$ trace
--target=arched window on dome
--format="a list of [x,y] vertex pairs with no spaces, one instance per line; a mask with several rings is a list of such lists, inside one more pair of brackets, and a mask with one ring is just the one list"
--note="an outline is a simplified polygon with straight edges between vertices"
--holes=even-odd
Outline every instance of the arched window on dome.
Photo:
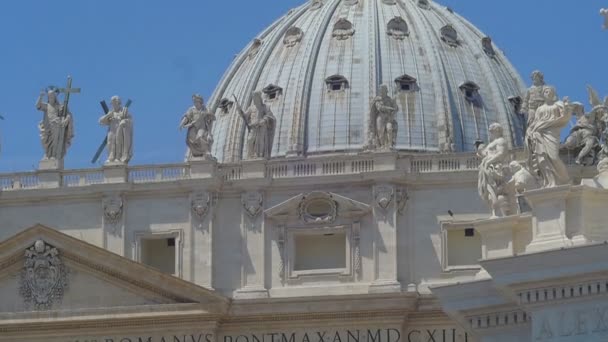
[[457,32],[452,25],[449,24],[441,28],[440,32],[441,36],[441,38],[444,42],[453,47],[455,47],[459,45],[458,34]]
[[267,86],[262,90],[262,91],[267,101],[272,101],[276,99],[282,95],[283,89],[277,85],[271,84]]
[[402,40],[409,35],[409,31],[408,26],[404,19],[400,17],[396,17],[391,19],[387,25],[387,34],[392,37],[398,40]]
[[481,97],[479,92],[480,88],[477,84],[471,81],[467,81],[467,82],[462,83],[459,87],[466,101],[472,104],[477,106],[481,106]]
[[219,103],[218,108],[220,108],[222,114],[228,114],[233,104],[234,103],[227,98],[222,98]]
[[352,23],[346,19],[344,18],[340,18],[334,25],[332,35],[335,38],[339,40],[344,40],[348,39],[352,36],[354,35],[355,31]]
[[406,74],[395,79],[395,83],[399,92],[413,92],[418,90],[417,82],[416,78],[410,76]]
[[349,83],[348,81],[344,76],[340,75],[334,75],[325,79],[325,82],[327,86],[327,90],[330,92],[344,91],[345,90],[349,87]]
[[430,9],[430,4],[428,0],[415,0],[417,1],[417,5],[421,8],[426,9]]
[[324,5],[323,0],[311,0],[309,9],[312,10],[316,10],[320,8]]
[[382,3],[388,5],[394,5],[396,4],[396,0],[382,0]]
[[482,38],[481,42],[483,50],[489,57],[494,58],[496,55],[495,51],[493,47],[492,40],[490,37],[485,37],[483,38]]
[[288,29],[284,36],[283,42],[286,47],[292,47],[298,44],[301,40],[303,36],[303,32],[300,28],[293,26],[292,27]]
[[259,51],[260,47],[262,46],[262,42],[261,40],[256,38],[251,45],[248,52],[248,57],[251,58],[255,57]]
[[358,2],[358,0],[345,0],[343,1],[344,5],[348,6],[352,6],[357,4]]

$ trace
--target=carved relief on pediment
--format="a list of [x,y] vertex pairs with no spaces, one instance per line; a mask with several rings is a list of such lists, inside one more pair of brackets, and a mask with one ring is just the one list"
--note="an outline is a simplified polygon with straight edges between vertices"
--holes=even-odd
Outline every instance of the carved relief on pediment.
[[26,249],[24,266],[21,273],[20,286],[20,294],[26,303],[31,304],[37,310],[47,310],[51,308],[54,303],[61,301],[68,286],[68,270],[61,260],[59,250],[41,240],[37,240],[32,247]]

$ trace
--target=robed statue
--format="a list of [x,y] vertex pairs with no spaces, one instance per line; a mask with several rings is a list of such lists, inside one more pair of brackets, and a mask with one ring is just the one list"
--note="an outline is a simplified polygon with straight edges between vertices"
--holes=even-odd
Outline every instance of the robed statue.
[[531,169],[533,174],[537,175],[539,179],[539,183],[542,188],[548,188],[566,184],[570,182],[569,172],[559,156],[560,144],[560,135],[561,131],[568,123],[571,119],[572,112],[572,108],[567,97],[560,101],[558,100],[555,88],[551,87],[545,87],[543,92],[544,100],[544,104],[537,108],[526,133],[526,146],[528,154],[528,164]]
[[189,160],[192,158],[204,158],[211,159],[211,148],[213,143],[212,126],[216,116],[208,111],[204,103],[203,96],[196,94],[192,96],[193,106],[189,108],[182,118],[180,125],[180,129],[187,128],[186,142],[188,149],[186,159]]
[[[41,92],[36,103],[36,108],[43,113],[43,117],[38,126],[39,128],[41,142],[44,150],[44,155],[43,160],[63,160],[74,136],[74,129],[72,115],[66,103],[60,103],[58,100],[59,89],[55,88],[51,88],[46,91]],[[46,93],[47,98],[47,102],[42,101]]]
[[237,110],[245,122],[248,131],[247,142],[247,159],[266,158],[270,158],[271,154],[275,131],[276,124],[276,120],[272,112],[268,106],[264,104],[261,92],[254,92],[251,106],[246,110],[242,109],[235,97],[235,102]]
[[521,109],[527,117],[527,127],[534,119],[536,111],[539,107],[545,103],[544,98],[544,91],[548,86],[545,84],[544,75],[541,71],[535,70],[531,76],[533,84],[525,93]]
[[112,108],[98,120],[101,125],[108,126],[107,139],[107,144],[108,156],[106,164],[127,164],[132,157],[133,123],[132,117],[127,106],[123,106],[120,97],[114,95],[111,99]]
[[389,150],[395,147],[398,127],[395,118],[398,108],[397,102],[388,95],[388,87],[385,85],[381,85],[378,96],[374,98],[370,106],[369,136],[368,149],[374,149]]

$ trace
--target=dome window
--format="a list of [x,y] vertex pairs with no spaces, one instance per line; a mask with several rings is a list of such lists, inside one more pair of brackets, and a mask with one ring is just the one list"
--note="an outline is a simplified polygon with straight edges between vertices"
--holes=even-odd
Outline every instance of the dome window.
[[277,99],[281,94],[282,96],[283,89],[280,87],[276,85],[272,84],[270,84],[262,90],[266,98],[266,100],[273,100]]
[[227,98],[222,98],[224,99],[221,99],[218,106],[220,109],[222,114],[226,114],[229,113],[230,110],[233,104],[234,103]]
[[383,3],[387,5],[394,5],[396,4],[396,0],[382,0],[382,4]]
[[469,81],[466,82],[460,85],[460,89],[465,97],[467,101],[472,103],[477,104],[480,102],[480,96],[479,92],[480,88],[476,83]]
[[395,82],[397,86],[398,91],[403,92],[413,92],[417,90],[417,79],[408,75],[403,75],[395,79]]
[[493,49],[492,39],[489,37],[483,37],[481,41],[483,50],[489,57],[494,58],[496,54],[494,48]]
[[333,37],[339,40],[345,40],[350,38],[350,37],[354,35],[355,31],[351,22],[344,18],[340,18],[335,24],[333,30]]
[[409,31],[408,26],[404,19],[400,17],[395,17],[388,22],[387,29],[387,34],[392,37],[398,40],[402,40],[409,35]]
[[457,32],[454,28],[453,26],[448,24],[448,25],[444,26],[440,31],[441,35],[441,39],[449,45],[453,47],[455,47],[459,45],[458,36]]
[[344,3],[347,6],[352,6],[357,4],[358,2],[358,0],[345,0]]
[[311,0],[311,3],[309,9],[312,10],[316,10],[322,7],[323,5],[323,1],[321,0]]
[[430,5],[428,0],[417,0],[417,5],[421,8],[426,9],[430,9]]
[[338,91],[342,91],[348,88],[349,84],[347,79],[343,76],[339,75],[335,75],[329,77],[325,80],[328,90],[333,92]]
[[298,44],[301,40],[303,36],[303,31],[299,28],[294,26],[294,27],[289,28],[285,34],[283,41],[284,45],[287,47],[292,47]]
[[262,41],[259,39],[254,39],[253,43],[252,43],[248,53],[248,57],[251,58],[255,57],[259,51],[260,48],[262,44]]

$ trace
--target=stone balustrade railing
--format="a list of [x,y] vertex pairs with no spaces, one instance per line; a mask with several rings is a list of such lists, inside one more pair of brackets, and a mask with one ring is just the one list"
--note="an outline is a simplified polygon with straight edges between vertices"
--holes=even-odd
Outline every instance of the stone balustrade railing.
[[[219,164],[212,162],[200,162],[119,167],[119,166],[90,169],[48,171],[50,170],[7,174],[0,174],[0,190],[7,191],[47,188],[79,187],[110,183],[125,183],[142,184],[201,178],[216,178],[226,182],[237,182],[241,180],[258,178],[281,179],[358,174],[388,171],[400,171],[407,174],[450,173],[452,172],[477,171],[480,160],[474,153],[436,154],[369,153],[349,156],[340,155],[333,157],[313,157],[297,159],[254,160],[231,164]],[[522,151],[515,151],[514,156],[520,157]],[[572,159],[564,156],[569,163]]]

